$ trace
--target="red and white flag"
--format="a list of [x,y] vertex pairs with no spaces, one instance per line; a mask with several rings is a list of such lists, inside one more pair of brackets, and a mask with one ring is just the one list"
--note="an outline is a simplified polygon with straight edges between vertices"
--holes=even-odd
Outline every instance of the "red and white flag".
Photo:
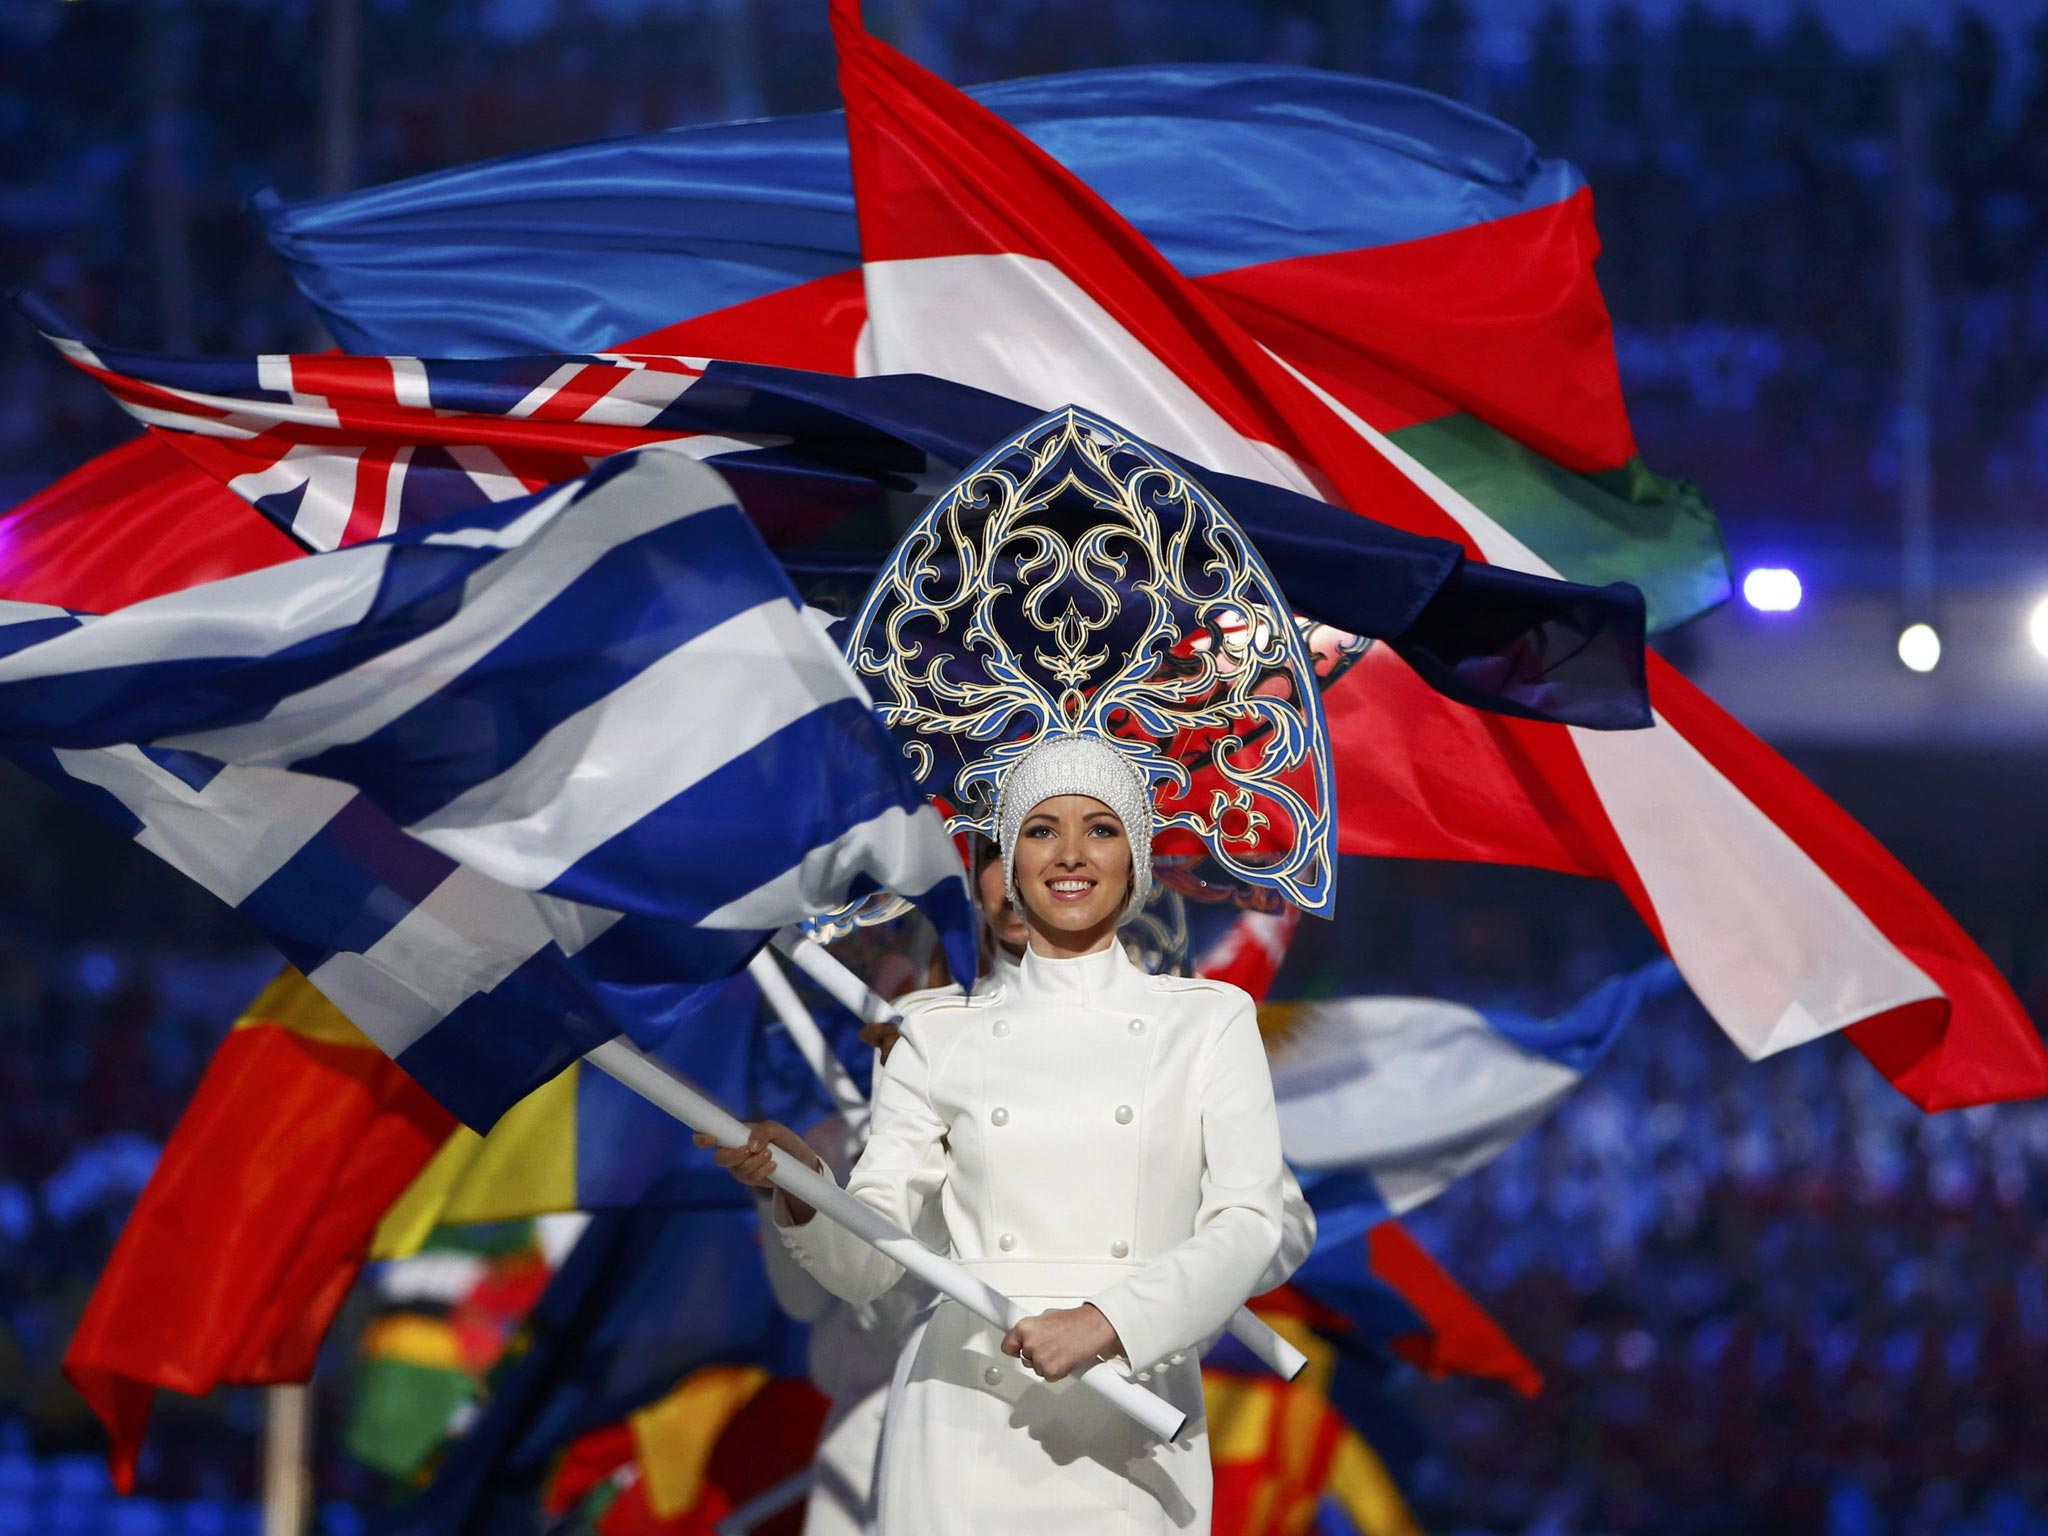
[[[1792,768],[1653,655],[1654,728],[1604,733],[1483,716],[1437,698],[1381,647],[1325,697],[1336,755],[1344,852],[1525,864],[1610,880],[1626,893],[1718,1024],[1751,1057],[1843,1030],[1906,1095],[1929,1110],[2048,1092],[2048,1052],[2007,984],[1949,915],[1871,837]],[[1394,444],[1345,400],[1342,360],[1319,355],[1314,371],[1258,342],[1085,185],[993,114],[865,32],[856,0],[833,0],[862,242],[869,322],[860,349],[862,371],[932,373],[1048,408],[1072,402],[1103,413],[1169,450],[1239,474],[1310,492],[1413,531],[1459,539],[1476,559],[1554,575],[1523,543]]]

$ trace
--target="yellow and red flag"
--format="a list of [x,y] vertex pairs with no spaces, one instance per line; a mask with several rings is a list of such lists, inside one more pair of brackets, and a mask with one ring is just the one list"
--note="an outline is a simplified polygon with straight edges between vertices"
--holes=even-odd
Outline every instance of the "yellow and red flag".
[[223,1384],[266,1384],[307,1379],[321,1339],[361,1268],[373,1229],[455,1126],[454,1120],[294,970],[286,969],[250,1004],[212,1059],[114,1250],[64,1358],[63,1369],[109,1431],[115,1485],[129,1492],[156,1387],[199,1395]]

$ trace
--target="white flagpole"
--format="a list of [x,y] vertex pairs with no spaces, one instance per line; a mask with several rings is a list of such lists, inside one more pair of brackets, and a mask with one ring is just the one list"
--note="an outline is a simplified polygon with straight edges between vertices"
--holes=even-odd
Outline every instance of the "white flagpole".
[[[837,1001],[867,1022],[900,1022],[900,1015],[891,1004],[870,990],[862,979],[821,945],[792,927],[779,931],[771,941],[779,951]],[[1292,1381],[1307,1367],[1307,1356],[1246,1307],[1238,1308],[1227,1328],[1254,1356],[1286,1380]]]
[[815,1480],[814,1468],[807,1467],[772,1486],[734,1509],[714,1524],[714,1536],[743,1536],[791,1506],[810,1492]]
[[1292,1381],[1307,1367],[1309,1357],[1247,1307],[1240,1307],[1228,1323],[1228,1331],[1258,1359],[1286,1380]]
[[811,1069],[829,1093],[846,1123],[850,1137],[857,1142],[864,1131],[869,1115],[869,1105],[776,960],[764,946],[749,962],[748,970]]
[[[819,1173],[771,1147],[771,1181],[991,1324],[1005,1331],[1028,1314],[1013,1301],[948,1258],[942,1257]],[[584,1058],[692,1129],[707,1133],[726,1148],[744,1146],[749,1129],[699,1090],[672,1067],[644,1053],[621,1036],[591,1050]],[[1074,1377],[1163,1441],[1173,1441],[1185,1424],[1185,1415],[1103,1361],[1077,1371]]]
[[773,946],[829,995],[866,1023],[899,1023],[901,1016],[891,1003],[874,993],[859,976],[815,941],[803,935],[800,929],[789,927],[776,932],[772,940]]
[[312,1501],[310,1384],[298,1383],[265,1387],[262,1484],[262,1536],[302,1536],[308,1526]]

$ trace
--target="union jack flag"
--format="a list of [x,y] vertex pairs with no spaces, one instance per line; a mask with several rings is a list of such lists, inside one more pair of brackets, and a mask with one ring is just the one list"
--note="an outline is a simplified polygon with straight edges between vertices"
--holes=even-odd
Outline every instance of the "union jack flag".
[[[311,552],[341,548],[574,479],[611,454],[655,444],[718,465],[773,543],[794,541],[856,508],[895,495],[929,496],[985,445],[1038,414],[1015,402],[919,376],[858,381],[703,358],[618,353],[461,359],[326,354],[180,358],[108,348],[87,337],[48,304],[30,295],[22,305],[60,354],[102,385],[125,410],[255,507]],[[920,424],[947,421],[944,434]]]

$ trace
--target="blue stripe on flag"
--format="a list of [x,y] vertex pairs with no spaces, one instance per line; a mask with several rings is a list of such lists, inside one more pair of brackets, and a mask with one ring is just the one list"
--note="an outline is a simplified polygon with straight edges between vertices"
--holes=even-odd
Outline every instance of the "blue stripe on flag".
[[[795,867],[805,855],[892,808],[913,809],[922,800],[857,769],[868,753],[896,751],[865,702],[845,699],[811,711],[724,764],[590,853],[548,886],[549,893],[607,908],[634,907],[683,924],[699,921],[756,889],[763,868],[779,872]],[[734,807],[773,804],[775,815],[760,819],[734,817]],[[676,876],[686,866],[693,878],[686,884]]]
[[80,627],[80,619],[66,612],[50,616],[19,620],[0,626],[0,658]]
[[358,784],[402,824],[412,824],[517,763],[541,736],[709,629],[772,598],[792,595],[779,570],[760,561],[760,538],[738,507],[727,505],[670,522],[610,550],[461,675],[400,717],[358,741],[327,749],[293,764],[298,769]]
[[454,860],[403,832],[367,798],[358,794],[238,905],[239,912],[264,929],[295,966],[308,974],[337,952],[367,952],[457,869]]
[[[660,132],[492,161],[289,207],[264,194],[255,206],[302,288],[349,351],[485,355],[538,350],[596,353],[688,318],[858,266],[859,246],[841,113]],[[1585,184],[1568,163],[1538,158],[1524,135],[1463,106],[1399,86],[1314,70],[1254,65],[1168,65],[1079,72],[972,87],[968,93],[1010,121],[1098,192],[1189,276],[1298,257],[1405,242],[1558,202]]]
[[616,1024],[598,1011],[587,985],[576,975],[559,950],[551,946],[534,955],[488,992],[476,993],[452,1009],[414,1043],[396,1055],[397,1063],[467,1125],[486,1129],[508,1107],[617,1032]]
[[1610,977],[1565,1011],[1546,1020],[1490,1009],[1486,1020],[1499,1034],[1524,1049],[1543,1056],[1583,1076],[1597,1064],[1622,1029],[1635,1016],[1644,1003],[1679,991],[1685,986],[1673,961],[1663,955],[1636,969]]

